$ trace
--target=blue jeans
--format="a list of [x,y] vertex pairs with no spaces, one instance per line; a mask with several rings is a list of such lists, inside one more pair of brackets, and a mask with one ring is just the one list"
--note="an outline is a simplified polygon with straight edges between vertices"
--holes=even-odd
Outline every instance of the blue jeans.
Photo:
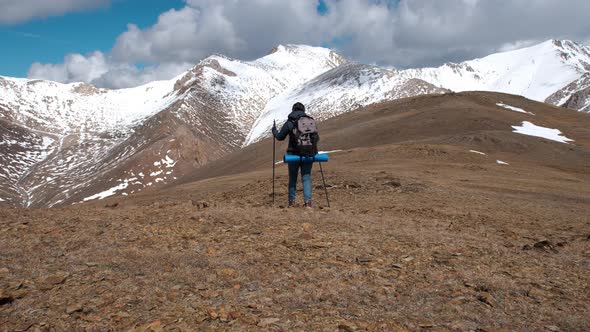
[[308,201],[312,199],[311,171],[312,169],[313,163],[288,163],[289,178],[288,193],[289,201],[295,201],[296,197],[297,180],[299,168],[301,168],[302,181],[303,185],[304,200]]

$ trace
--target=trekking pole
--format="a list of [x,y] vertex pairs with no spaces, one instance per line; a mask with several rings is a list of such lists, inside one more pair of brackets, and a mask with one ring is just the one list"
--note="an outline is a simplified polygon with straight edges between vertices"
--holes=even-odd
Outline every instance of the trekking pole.
[[327,201],[327,205],[329,209],[330,208],[330,204],[329,197],[327,189],[326,184],[322,167],[322,163],[320,162],[319,161],[320,170],[322,178],[322,180],[325,191]]
[[[273,133],[273,175],[272,184],[273,182],[272,191],[272,204],[274,208],[275,200],[275,152],[276,138]],[[276,121],[273,120],[273,127],[276,127]]]

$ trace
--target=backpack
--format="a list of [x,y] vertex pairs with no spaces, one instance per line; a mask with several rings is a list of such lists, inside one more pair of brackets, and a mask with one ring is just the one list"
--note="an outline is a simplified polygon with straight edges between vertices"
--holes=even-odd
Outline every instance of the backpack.
[[294,121],[294,127],[293,132],[295,139],[295,154],[305,157],[314,157],[317,153],[317,137],[318,133],[315,119],[307,115],[303,115],[296,121]]

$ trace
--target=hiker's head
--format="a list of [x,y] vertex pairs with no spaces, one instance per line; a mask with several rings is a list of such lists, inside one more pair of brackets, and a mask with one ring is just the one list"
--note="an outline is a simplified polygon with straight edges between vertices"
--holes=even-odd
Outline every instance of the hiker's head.
[[300,111],[305,112],[305,108],[303,104],[299,102],[295,103],[292,107],[292,111]]

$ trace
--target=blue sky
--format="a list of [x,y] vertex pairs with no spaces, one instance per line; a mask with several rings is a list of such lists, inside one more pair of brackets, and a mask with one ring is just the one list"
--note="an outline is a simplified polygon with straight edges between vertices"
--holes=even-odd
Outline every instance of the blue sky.
[[6,26],[0,25],[0,39],[6,47],[0,54],[0,75],[16,77],[26,77],[28,69],[33,62],[50,63],[58,63],[63,61],[65,55],[71,53],[78,53],[85,54],[97,50],[108,52],[112,47],[117,37],[127,29],[127,23],[137,24],[141,28],[146,28],[156,23],[158,16],[162,13],[172,8],[180,9],[186,4],[181,0],[120,0],[113,2],[110,6],[89,11],[69,13],[65,15],[34,20],[20,24]]
[[[135,24],[143,30],[155,24],[160,14],[171,9],[180,9],[185,6],[184,0],[118,0],[107,6],[90,11],[69,13],[65,15],[34,20],[20,24],[8,26],[0,26],[0,39],[3,44],[9,45],[8,50],[2,53],[0,64],[0,75],[16,77],[26,77],[29,68],[33,62],[50,63],[60,63],[66,54],[75,53],[85,54],[98,50],[106,53],[111,49],[117,37],[126,30],[129,23]],[[328,10],[323,0],[319,0],[318,13],[323,14]],[[334,46],[334,43],[326,43],[325,46]]]

